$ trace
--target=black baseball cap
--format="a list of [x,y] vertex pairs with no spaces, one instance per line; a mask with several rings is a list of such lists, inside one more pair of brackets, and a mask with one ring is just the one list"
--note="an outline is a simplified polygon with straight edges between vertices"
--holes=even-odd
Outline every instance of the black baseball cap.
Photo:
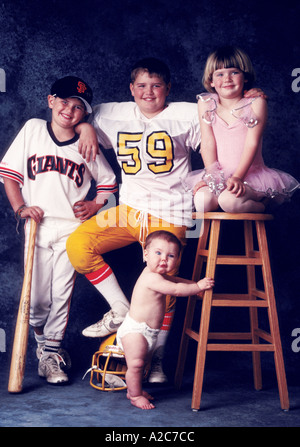
[[71,97],[79,98],[85,105],[86,109],[88,113],[92,113],[92,109],[91,104],[93,98],[93,94],[91,89],[86,82],[79,78],[74,76],[66,76],[66,77],[59,79],[55,81],[51,88],[51,95],[59,97],[64,99]]

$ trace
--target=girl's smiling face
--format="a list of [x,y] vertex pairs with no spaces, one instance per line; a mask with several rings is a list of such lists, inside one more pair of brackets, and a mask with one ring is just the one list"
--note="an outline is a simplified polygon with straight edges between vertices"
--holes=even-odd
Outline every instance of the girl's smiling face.
[[243,96],[244,84],[246,82],[244,74],[240,69],[232,67],[234,68],[221,68],[217,70],[213,73],[211,85],[216,91],[219,96],[223,98],[230,99]]

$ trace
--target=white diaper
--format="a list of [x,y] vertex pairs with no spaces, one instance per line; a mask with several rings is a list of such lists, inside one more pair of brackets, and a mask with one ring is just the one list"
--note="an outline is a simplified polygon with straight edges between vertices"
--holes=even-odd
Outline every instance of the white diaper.
[[143,335],[147,341],[148,345],[149,351],[153,350],[156,344],[158,334],[161,329],[155,329],[151,328],[144,322],[138,322],[129,316],[129,313],[127,313],[125,318],[120,327],[118,328],[116,340],[121,349],[124,350],[121,342],[121,338],[125,336],[126,334],[131,333],[139,333]]

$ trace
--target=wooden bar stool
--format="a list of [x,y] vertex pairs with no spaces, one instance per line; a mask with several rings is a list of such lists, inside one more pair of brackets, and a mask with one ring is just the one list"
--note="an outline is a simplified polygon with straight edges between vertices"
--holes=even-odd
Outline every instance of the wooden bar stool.
[[[247,293],[240,294],[216,293],[212,290],[205,291],[203,298],[196,296],[189,296],[175,377],[175,388],[180,388],[182,381],[189,341],[192,339],[198,342],[197,349],[192,401],[191,407],[195,411],[200,410],[200,405],[206,356],[206,351],[252,351],[254,382],[254,387],[258,390],[262,388],[262,382],[260,356],[260,351],[273,351],[274,355],[281,407],[284,411],[289,409],[289,400],[283,356],[278,321],[265,227],[265,221],[273,219],[273,215],[247,213],[233,214],[222,212],[211,212],[207,213],[194,213],[194,219],[203,219],[202,233],[199,239],[194,265],[193,280],[198,280],[202,276],[215,278],[216,265],[245,266],[247,277]],[[250,332],[208,332],[211,318],[211,310],[213,306],[220,307],[236,307],[249,308],[250,318]],[[243,255],[221,255],[218,250],[219,246],[220,227],[222,221],[242,221],[244,228],[244,239],[245,249]],[[268,331],[259,328],[258,313],[258,307],[267,309],[269,327]],[[196,304],[197,300],[202,300],[201,320],[198,333],[192,328]],[[261,270],[262,276],[263,290],[257,289],[257,268]],[[206,273],[202,275],[202,269],[205,262],[206,266]],[[254,235],[258,249],[254,248]],[[257,233],[252,233],[254,228]],[[260,344],[260,339],[264,341]]]

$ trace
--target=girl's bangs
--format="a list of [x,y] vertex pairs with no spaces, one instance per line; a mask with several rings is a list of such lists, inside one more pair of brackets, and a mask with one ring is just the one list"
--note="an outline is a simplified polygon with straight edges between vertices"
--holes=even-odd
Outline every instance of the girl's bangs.
[[226,68],[224,69],[231,68],[238,68],[243,71],[245,70],[244,64],[242,63],[241,59],[232,55],[230,56],[225,56],[216,58],[214,71],[219,69]]

